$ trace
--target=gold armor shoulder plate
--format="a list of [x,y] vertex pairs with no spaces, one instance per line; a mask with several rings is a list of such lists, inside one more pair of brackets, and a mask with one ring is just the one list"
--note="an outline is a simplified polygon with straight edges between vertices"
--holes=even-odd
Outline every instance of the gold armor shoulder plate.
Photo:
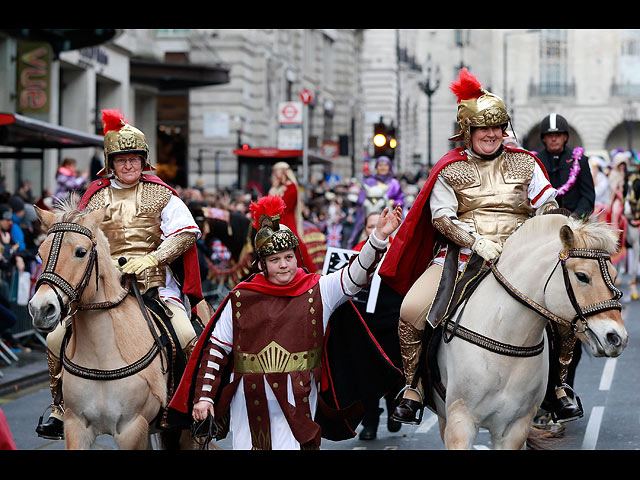
[[440,173],[449,184],[454,188],[472,184],[478,181],[478,175],[475,166],[464,160],[452,162],[442,169]]
[[172,194],[171,190],[162,185],[150,182],[142,182],[141,200],[139,208],[141,213],[148,213],[161,211],[168,203],[171,198]]
[[505,152],[505,157],[503,163],[503,169],[505,180],[521,180],[530,181],[533,176],[535,164],[535,159],[530,155],[524,152]]
[[108,192],[108,188],[102,188],[94,193],[91,197],[87,203],[86,209],[93,211],[100,209],[108,204],[108,198],[107,196]]

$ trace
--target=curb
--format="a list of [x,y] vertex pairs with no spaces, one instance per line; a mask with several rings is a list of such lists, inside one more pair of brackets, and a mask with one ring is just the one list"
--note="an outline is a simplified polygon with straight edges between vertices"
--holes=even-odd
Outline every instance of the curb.
[[5,380],[4,378],[0,378],[0,396],[8,395],[14,393],[15,393],[41,382],[48,382],[49,378],[48,370],[42,370],[44,371],[34,373],[23,377]]

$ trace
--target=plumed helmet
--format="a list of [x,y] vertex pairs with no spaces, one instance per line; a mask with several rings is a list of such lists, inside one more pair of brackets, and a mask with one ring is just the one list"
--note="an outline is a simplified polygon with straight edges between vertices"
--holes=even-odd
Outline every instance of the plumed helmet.
[[112,160],[115,155],[125,153],[140,153],[144,160],[143,170],[151,170],[154,168],[148,163],[149,149],[144,133],[135,127],[126,122],[122,113],[118,110],[102,110],[102,120],[104,131],[104,146],[105,168],[98,173],[98,175],[105,175],[110,173],[113,169]]
[[284,211],[286,206],[284,201],[280,196],[274,195],[268,195],[259,199],[257,203],[251,201],[250,208],[250,212],[253,218],[253,225],[257,232],[254,239],[254,247],[259,260],[261,262],[263,273],[267,276],[267,270],[265,260],[267,256],[287,250],[296,250],[299,245],[299,241],[296,235],[287,226],[280,224],[280,216]]
[[540,127],[540,133],[541,139],[545,134],[552,133],[565,133],[569,136],[569,125],[566,119],[562,116],[556,113],[551,113],[544,118],[541,122]]
[[450,90],[456,95],[458,104],[457,113],[457,122],[460,129],[459,133],[448,139],[456,141],[463,140],[467,147],[471,148],[470,132],[472,127],[482,127],[501,126],[505,131],[510,119],[506,107],[501,98],[483,89],[478,79],[465,68],[461,68],[457,80],[451,83]]

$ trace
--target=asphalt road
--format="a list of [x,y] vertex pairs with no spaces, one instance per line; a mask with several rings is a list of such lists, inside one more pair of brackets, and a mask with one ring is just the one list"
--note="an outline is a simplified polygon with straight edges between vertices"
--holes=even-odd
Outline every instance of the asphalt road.
[[[585,349],[576,372],[575,389],[581,398],[585,414],[583,418],[566,424],[564,433],[550,444],[550,448],[557,450],[631,451],[640,449],[640,386],[638,368],[640,364],[640,301],[631,301],[623,284],[625,295],[622,300],[624,305],[623,316],[629,335],[628,346],[621,356],[615,359],[593,358]],[[18,449],[23,450],[64,450],[64,442],[41,439],[34,432],[39,417],[51,401],[47,383],[41,383],[34,386],[0,398],[0,406],[6,415]],[[370,441],[363,441],[356,438],[339,442],[323,441],[322,450],[444,450],[440,439],[436,416],[427,410],[420,426],[403,426],[399,432],[393,433],[386,430],[386,412],[382,414],[377,439]],[[117,448],[110,436],[100,436],[93,446],[93,450],[112,450]],[[490,449],[489,433],[481,430],[474,444],[474,450]],[[218,443],[219,448],[231,449],[230,437]]]

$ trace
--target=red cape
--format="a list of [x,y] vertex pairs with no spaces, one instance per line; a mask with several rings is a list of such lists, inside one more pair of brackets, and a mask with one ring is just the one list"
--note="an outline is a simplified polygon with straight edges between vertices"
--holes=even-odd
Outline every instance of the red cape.
[[[414,283],[426,269],[432,259],[436,233],[431,220],[431,212],[428,202],[429,197],[438,175],[443,168],[456,161],[467,161],[464,146],[450,151],[437,162],[394,238],[378,273],[384,281],[401,295],[405,295]],[[520,149],[504,146],[507,151],[527,153],[534,158],[548,179],[547,172],[540,160],[528,151]]]
[[[192,310],[194,310],[198,302],[203,299],[202,286],[201,282],[197,249],[195,244],[182,255],[184,278],[182,289],[183,294],[188,295],[190,299]],[[102,178],[94,181],[90,184],[85,193],[82,197],[78,206],[79,210],[83,210],[86,206],[89,200],[97,191],[110,185],[110,180],[106,178]],[[148,174],[142,174],[139,181],[159,184],[169,188],[174,195],[179,196],[177,192],[157,176]]]

